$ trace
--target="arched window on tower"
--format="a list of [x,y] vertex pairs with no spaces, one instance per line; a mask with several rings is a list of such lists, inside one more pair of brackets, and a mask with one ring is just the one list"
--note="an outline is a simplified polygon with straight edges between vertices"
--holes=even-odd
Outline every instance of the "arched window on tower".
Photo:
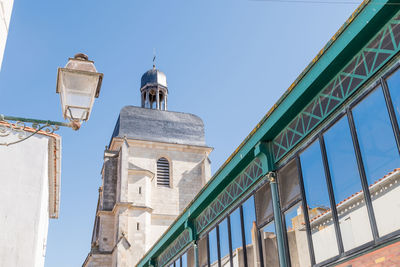
[[160,186],[165,187],[169,187],[170,185],[170,169],[169,162],[166,158],[162,157],[157,160],[157,185]]

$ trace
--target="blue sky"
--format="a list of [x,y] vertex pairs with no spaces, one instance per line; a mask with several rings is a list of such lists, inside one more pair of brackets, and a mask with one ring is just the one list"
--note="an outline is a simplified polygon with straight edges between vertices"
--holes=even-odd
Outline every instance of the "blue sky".
[[89,250],[98,192],[104,147],[108,144],[120,109],[126,105],[140,105],[139,85],[141,75],[152,66],[153,48],[157,54],[156,66],[166,73],[169,87],[168,110],[193,113],[201,117],[205,124],[207,145],[215,148],[211,155],[212,167],[215,172],[350,15],[357,5],[353,4],[290,3],[242,0],[186,1],[181,0],[115,1],[41,1],[15,0],[0,79],[0,114],[56,120],[62,120],[59,97],[55,92],[57,68],[65,65],[68,58],[79,52],[84,52],[94,61],[98,71],[104,73],[104,80],[100,95],[95,104],[90,120],[77,132],[64,128],[58,132],[62,137],[62,175],[60,219],[50,221],[46,260],[46,267],[58,266],[62,267],[81,266]]

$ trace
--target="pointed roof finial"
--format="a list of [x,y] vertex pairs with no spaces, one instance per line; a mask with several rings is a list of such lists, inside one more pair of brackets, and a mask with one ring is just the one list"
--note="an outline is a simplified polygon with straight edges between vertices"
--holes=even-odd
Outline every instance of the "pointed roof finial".
[[154,47],[153,50],[153,69],[155,69],[155,65],[156,55],[156,51]]

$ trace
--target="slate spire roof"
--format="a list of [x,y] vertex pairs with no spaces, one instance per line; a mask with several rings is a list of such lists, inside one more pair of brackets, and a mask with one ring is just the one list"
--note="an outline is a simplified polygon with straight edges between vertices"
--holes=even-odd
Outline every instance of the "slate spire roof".
[[204,126],[203,122],[199,117],[192,114],[168,111],[163,111],[133,106],[126,106],[121,109],[120,114],[113,133],[112,138],[116,137],[140,140],[190,145],[201,146],[206,146],[204,134]]

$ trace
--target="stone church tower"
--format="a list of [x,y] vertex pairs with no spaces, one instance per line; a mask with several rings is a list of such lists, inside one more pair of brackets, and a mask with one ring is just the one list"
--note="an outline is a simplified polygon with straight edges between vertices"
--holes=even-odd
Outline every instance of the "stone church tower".
[[168,88],[165,74],[154,67],[141,77],[141,107],[127,106],[122,108],[109,145],[104,154],[104,162],[102,170],[102,185],[99,190],[99,196],[92,238],[91,250],[83,264],[86,267],[104,266],[111,267],[134,266],[137,262],[170,225],[211,177],[210,162],[208,157],[213,148],[206,147],[204,135],[204,125],[200,118],[192,114],[167,111]]

